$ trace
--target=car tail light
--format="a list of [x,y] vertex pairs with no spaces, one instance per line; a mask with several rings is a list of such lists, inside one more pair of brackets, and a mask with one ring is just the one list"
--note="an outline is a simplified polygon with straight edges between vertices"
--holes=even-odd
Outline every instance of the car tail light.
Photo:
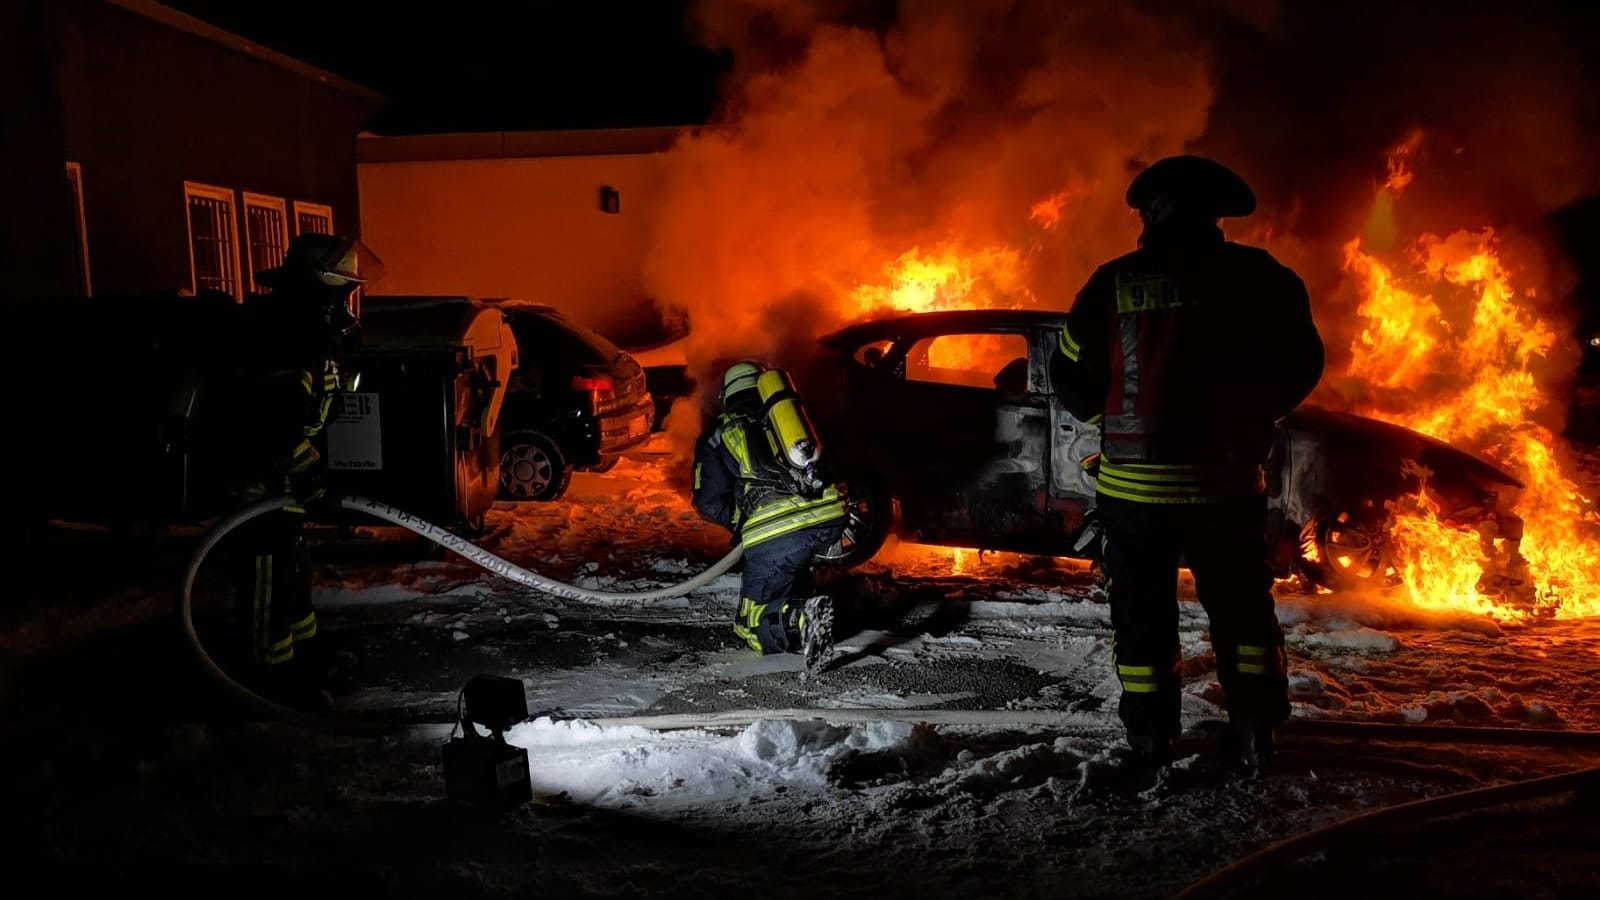
[[614,383],[608,376],[576,376],[572,378],[571,385],[574,390],[585,392],[589,395],[589,401],[592,409],[598,409],[602,402],[613,399],[615,395],[615,388]]

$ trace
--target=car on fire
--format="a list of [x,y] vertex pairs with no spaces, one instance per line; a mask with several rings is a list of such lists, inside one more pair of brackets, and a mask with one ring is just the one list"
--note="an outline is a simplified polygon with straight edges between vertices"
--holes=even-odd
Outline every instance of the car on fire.
[[[868,560],[891,533],[917,543],[1092,559],[1097,552],[1094,477],[1086,463],[1099,449],[1099,428],[1070,416],[1053,395],[1047,372],[1065,313],[1031,310],[959,310],[908,314],[857,323],[820,338],[824,354],[807,372],[801,386],[834,470],[850,486],[851,523],[847,539],[830,561],[848,567]],[[1425,488],[1442,521],[1470,526],[1493,518],[1501,535],[1511,535],[1520,523],[1510,512],[1522,483],[1493,463],[1422,434],[1371,418],[1305,405],[1279,423],[1268,465],[1269,543],[1276,577],[1300,574],[1312,584],[1332,589],[1396,583],[1400,578],[1389,532],[1387,503]]]

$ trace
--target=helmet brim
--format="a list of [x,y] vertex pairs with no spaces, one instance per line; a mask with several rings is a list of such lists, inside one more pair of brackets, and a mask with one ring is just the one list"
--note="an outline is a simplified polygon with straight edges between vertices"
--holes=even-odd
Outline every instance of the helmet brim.
[[1125,199],[1129,206],[1142,211],[1150,211],[1158,200],[1190,208],[1216,218],[1243,217],[1253,213],[1258,205],[1255,194],[1243,178],[1226,166],[1213,160],[1196,156],[1176,156],[1163,159],[1142,170],[1130,183]]

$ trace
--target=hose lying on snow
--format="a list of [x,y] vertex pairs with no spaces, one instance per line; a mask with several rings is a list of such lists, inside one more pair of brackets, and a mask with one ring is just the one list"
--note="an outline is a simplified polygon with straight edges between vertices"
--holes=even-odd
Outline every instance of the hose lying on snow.
[[681,583],[653,590],[634,592],[613,592],[585,588],[550,579],[510,562],[439,527],[391,505],[358,496],[340,498],[340,506],[389,521],[454,552],[473,562],[491,573],[547,594],[571,600],[605,603],[643,603],[686,595],[709,584],[731,569],[743,554],[742,545],[737,546],[719,561],[695,577]]
[[[284,496],[263,500],[238,511],[216,523],[202,539],[189,561],[177,596],[177,610],[186,639],[203,667],[220,686],[248,707],[279,720],[315,731],[342,735],[365,736],[393,733],[415,727],[410,725],[336,719],[313,715],[275,702],[252,691],[229,676],[206,651],[193,622],[193,589],[204,560],[224,537],[246,523],[298,503],[294,497]],[[685,595],[705,586],[731,569],[743,553],[740,545],[700,575],[675,585],[640,592],[620,592],[593,590],[550,579],[512,563],[434,525],[389,505],[362,497],[340,497],[340,506],[390,521],[459,554],[492,573],[547,594],[573,600],[607,603],[642,603]]]
[[[1047,727],[1063,730],[1093,730],[1101,723],[1083,713],[1043,710],[897,710],[829,708],[825,709],[745,710],[652,716],[648,715],[590,719],[597,725],[630,725],[659,730],[743,726],[760,719],[822,719],[838,725],[891,720],[958,726]],[[412,724],[344,720],[312,715],[263,698],[232,679],[206,652],[193,623],[193,590],[202,564],[223,538],[246,523],[298,502],[287,496],[260,501],[219,521],[205,534],[190,560],[178,593],[178,614],[190,647],[212,678],[246,705],[273,718],[316,731],[350,735],[386,734],[418,727]],[[599,591],[556,581],[520,567],[433,524],[389,505],[363,497],[342,497],[340,506],[395,523],[468,559],[492,573],[547,594],[578,601],[641,603],[685,595],[701,588],[727,572],[743,554],[739,546],[701,574],[679,584],[640,592]],[[1285,731],[1314,737],[1347,738],[1417,742],[1518,744],[1533,746],[1600,746],[1600,733],[1496,728],[1445,727],[1296,720],[1286,724]]]

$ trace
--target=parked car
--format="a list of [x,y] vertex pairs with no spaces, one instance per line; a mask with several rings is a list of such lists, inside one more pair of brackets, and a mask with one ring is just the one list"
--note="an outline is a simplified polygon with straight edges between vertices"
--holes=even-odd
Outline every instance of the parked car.
[[501,310],[510,324],[521,352],[520,365],[513,373],[501,419],[501,497],[514,501],[550,501],[563,496],[574,470],[607,471],[625,454],[648,440],[654,418],[654,407],[641,366],[609,340],[549,306],[508,298],[484,298],[484,302]]
[[[1065,314],[1039,311],[966,310],[905,315],[852,325],[820,339],[825,353],[800,383],[835,471],[850,484],[852,520],[848,539],[832,561],[847,566],[868,560],[891,532],[920,543],[1092,558],[1098,548],[1094,526],[1095,480],[1083,463],[1100,448],[1098,428],[1073,418],[1052,395],[1047,370]],[[1416,432],[1365,417],[1304,406],[1281,423],[1267,468],[1270,515],[1269,542],[1279,578],[1297,572],[1330,589],[1399,580],[1386,529],[1385,501],[1417,489],[1422,475],[1447,516],[1463,522],[1494,513],[1506,518],[1520,481],[1488,461]]]

